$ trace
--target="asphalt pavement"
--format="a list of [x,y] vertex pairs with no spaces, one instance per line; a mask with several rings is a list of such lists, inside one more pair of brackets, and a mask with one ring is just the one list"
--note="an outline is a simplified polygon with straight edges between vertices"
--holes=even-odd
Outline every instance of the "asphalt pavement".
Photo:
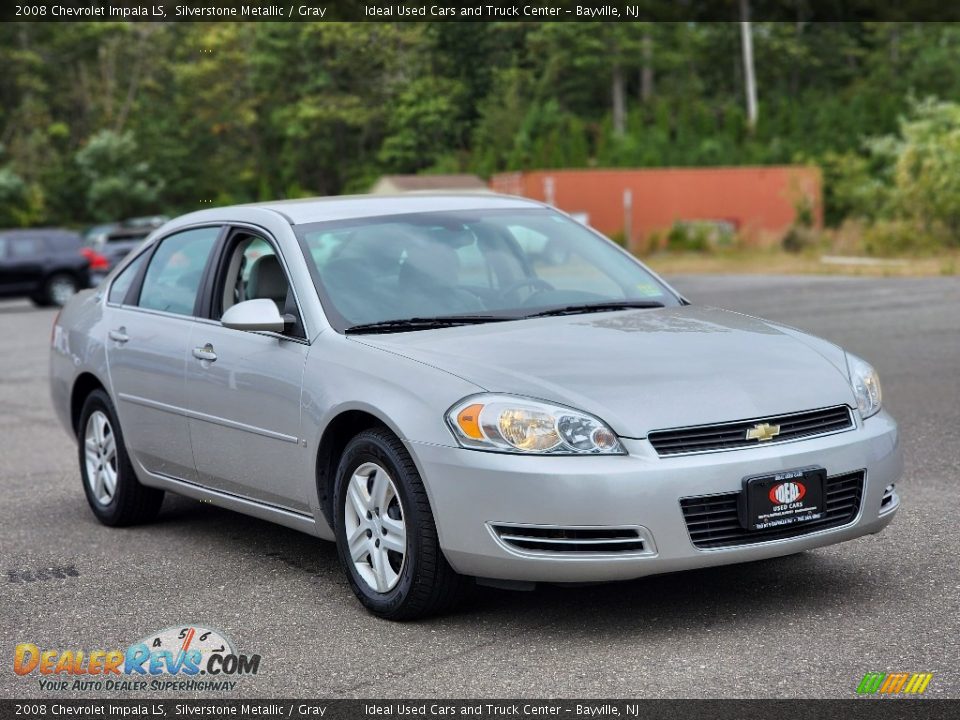
[[720,306],[780,321],[838,342],[876,365],[883,383],[885,404],[901,424],[907,473],[898,486],[904,507],[883,534],[782,559],[589,587],[544,587],[525,593],[480,588],[456,614],[417,623],[393,624],[370,617],[355,601],[337,563],[335,547],[300,533],[189,500],[168,497],[157,521],[146,527],[113,530],[98,525],[86,505],[77,468],[76,445],[55,420],[47,390],[47,351],[54,314],[19,301],[0,304],[0,697],[124,697],[126,693],[41,691],[36,673],[22,678],[13,673],[13,647],[20,642],[58,650],[123,648],[155,631],[173,626],[200,625],[222,631],[242,653],[262,655],[258,675],[239,678],[234,691],[214,696],[277,697],[851,697],[865,672],[932,672],[927,697],[960,697],[960,284],[957,278],[673,277],[674,284],[695,303]]

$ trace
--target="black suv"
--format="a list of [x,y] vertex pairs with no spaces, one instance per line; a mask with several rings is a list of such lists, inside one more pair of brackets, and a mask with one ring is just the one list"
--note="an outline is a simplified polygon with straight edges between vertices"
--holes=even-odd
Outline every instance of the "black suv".
[[90,287],[89,259],[82,251],[82,242],[79,233],[56,229],[19,229],[15,230],[0,230],[0,297],[28,297],[39,306],[62,306],[76,291]]

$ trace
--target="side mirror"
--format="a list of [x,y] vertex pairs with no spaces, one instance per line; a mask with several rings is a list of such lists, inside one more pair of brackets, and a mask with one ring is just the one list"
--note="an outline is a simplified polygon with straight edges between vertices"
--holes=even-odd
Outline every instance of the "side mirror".
[[252,299],[234,305],[225,311],[221,319],[222,325],[228,328],[245,331],[268,331],[280,333],[284,332],[287,327],[287,320],[280,314],[274,301],[267,299]]

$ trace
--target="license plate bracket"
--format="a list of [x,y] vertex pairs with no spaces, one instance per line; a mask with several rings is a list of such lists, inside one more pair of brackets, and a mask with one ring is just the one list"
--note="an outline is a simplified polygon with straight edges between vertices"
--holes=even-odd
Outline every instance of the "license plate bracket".
[[819,465],[797,469],[751,476],[743,479],[738,512],[740,523],[746,529],[756,531],[779,529],[822,519],[825,514],[825,498],[826,470]]

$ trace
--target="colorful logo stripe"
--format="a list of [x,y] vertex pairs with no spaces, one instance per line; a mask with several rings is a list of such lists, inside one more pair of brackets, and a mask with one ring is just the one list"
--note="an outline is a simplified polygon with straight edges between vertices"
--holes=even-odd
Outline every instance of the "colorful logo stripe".
[[857,694],[923,694],[933,677],[933,673],[883,673],[876,672],[865,674],[856,690]]

